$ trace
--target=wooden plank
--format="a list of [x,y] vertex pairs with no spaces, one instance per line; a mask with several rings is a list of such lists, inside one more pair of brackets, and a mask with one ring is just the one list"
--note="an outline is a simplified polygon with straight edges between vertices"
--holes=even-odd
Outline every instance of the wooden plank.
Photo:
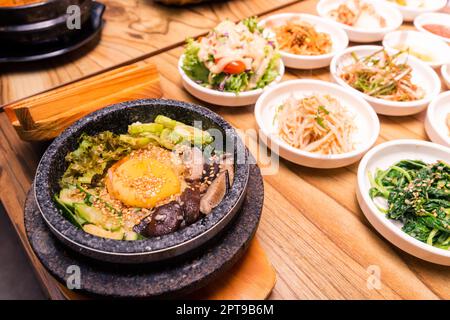
[[[45,93],[5,106],[5,110],[22,140],[32,141],[51,140],[60,134],[66,127],[87,114],[109,105],[135,99],[154,98],[159,98],[162,94],[159,81],[159,75],[158,71],[153,63],[141,62],[124,67],[92,77],[74,84],[68,85],[53,91]],[[9,116],[13,111],[14,117]]]
[[[356,164],[343,169],[323,170],[309,169],[281,160],[278,175],[265,176],[265,201],[263,214],[257,237],[277,272],[278,278],[271,299],[429,299],[450,298],[450,269],[422,261],[399,250],[379,235],[369,224],[360,210],[354,194],[356,183]],[[20,141],[8,121],[6,115],[0,113],[0,153],[0,166],[3,170],[0,190],[8,183],[7,192],[0,192],[0,196],[12,220],[20,223],[23,214],[14,203],[21,203],[35,170],[40,151],[37,146]],[[156,63],[161,73],[161,84],[164,97],[204,104],[183,91],[176,65],[182,49],[175,48],[149,59]],[[408,137],[426,140],[423,124],[423,115],[395,118],[381,116],[381,135],[377,142]],[[253,114],[253,107],[231,108],[208,106],[241,130],[256,129],[256,123]],[[330,80],[327,68],[311,72],[288,71],[283,80],[294,78],[312,78]],[[381,288],[371,290],[367,285],[369,266],[379,266],[381,273]],[[307,0],[280,11],[309,12],[314,13],[315,1]],[[256,155],[254,137],[246,137],[246,143]],[[43,278],[48,287],[56,284]],[[12,194],[18,201],[9,200]],[[39,263],[35,268],[40,269]]]
[[39,92],[62,85],[128,62],[137,61],[176,46],[184,42],[185,38],[197,36],[206,32],[224,19],[239,20],[248,16],[259,15],[302,0],[248,0],[214,1],[201,5],[196,5],[184,7],[170,7],[146,0],[99,0],[107,6],[104,17],[106,21],[101,40],[95,48],[88,52],[84,49],[62,57],[36,63],[12,64],[1,65],[0,78],[0,105],[12,102]]

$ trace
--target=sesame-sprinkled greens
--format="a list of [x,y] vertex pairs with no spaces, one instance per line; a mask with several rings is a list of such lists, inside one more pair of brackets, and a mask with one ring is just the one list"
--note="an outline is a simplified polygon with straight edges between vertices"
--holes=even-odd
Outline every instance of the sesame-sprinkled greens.
[[403,222],[402,230],[411,236],[430,245],[447,250],[450,250],[450,166],[441,160],[431,164],[427,164],[419,160],[401,160],[385,170],[377,169],[373,175],[369,173],[371,187],[369,191],[370,197],[374,200],[381,198],[387,200],[387,210],[381,209],[388,218]]

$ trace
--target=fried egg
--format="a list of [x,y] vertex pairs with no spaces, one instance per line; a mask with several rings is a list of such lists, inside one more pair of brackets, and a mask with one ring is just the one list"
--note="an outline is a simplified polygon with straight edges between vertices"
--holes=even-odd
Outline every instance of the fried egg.
[[109,169],[106,178],[106,186],[109,194],[129,207],[152,208],[176,196],[181,194],[184,188],[184,178],[185,168],[172,152],[159,147],[153,146],[148,149],[139,150],[120,160]]

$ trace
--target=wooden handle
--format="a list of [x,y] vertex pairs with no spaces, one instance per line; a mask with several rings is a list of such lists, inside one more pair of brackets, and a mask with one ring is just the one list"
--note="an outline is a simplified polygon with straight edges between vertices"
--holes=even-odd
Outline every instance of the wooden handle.
[[156,67],[153,63],[139,62],[138,63],[113,70],[84,80],[7,105],[4,109],[14,127],[19,135],[23,140],[36,141],[53,139],[74,122],[88,114],[109,105],[135,99],[158,98],[162,95],[158,73]]

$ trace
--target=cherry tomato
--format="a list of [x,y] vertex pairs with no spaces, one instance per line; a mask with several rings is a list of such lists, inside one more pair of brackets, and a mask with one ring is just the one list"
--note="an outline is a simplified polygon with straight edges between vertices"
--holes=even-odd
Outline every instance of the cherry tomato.
[[238,74],[243,72],[246,70],[246,66],[245,65],[242,61],[233,61],[229,63],[228,63],[223,70],[225,73],[232,74]]

